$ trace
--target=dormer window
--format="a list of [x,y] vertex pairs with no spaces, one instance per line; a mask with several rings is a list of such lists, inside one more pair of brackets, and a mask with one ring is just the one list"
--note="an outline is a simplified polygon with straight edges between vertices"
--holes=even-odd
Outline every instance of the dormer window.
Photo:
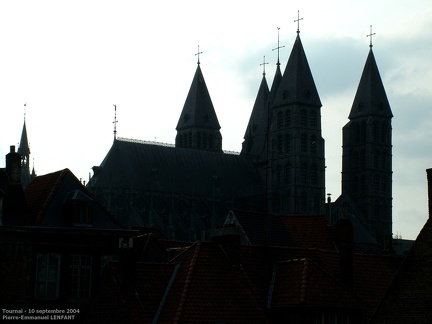
[[67,196],[63,205],[63,210],[68,222],[74,226],[82,226],[87,227],[92,225],[93,221],[92,219],[93,199],[86,195],[85,193],[78,189],[69,192]]

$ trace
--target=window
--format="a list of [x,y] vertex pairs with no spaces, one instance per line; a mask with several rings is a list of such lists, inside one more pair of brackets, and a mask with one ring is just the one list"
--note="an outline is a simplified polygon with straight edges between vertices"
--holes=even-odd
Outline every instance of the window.
[[291,115],[291,110],[289,109],[285,111],[285,126],[287,127],[291,125],[292,116]]
[[277,129],[281,129],[283,126],[283,114],[280,110],[277,115]]
[[36,263],[35,298],[42,300],[50,300],[57,299],[59,295],[60,262],[60,254],[38,254]]
[[311,184],[316,185],[318,182],[318,169],[316,164],[314,163],[311,167],[310,176],[311,180]]
[[374,166],[377,170],[379,168],[380,152],[380,150],[376,148],[374,151]]
[[307,143],[307,138],[305,133],[304,133],[302,134],[301,135],[301,139],[300,137],[301,143],[300,143],[301,148],[301,152],[306,152],[307,150],[307,146],[306,141]]
[[290,163],[286,163],[285,166],[285,184],[290,184],[291,182],[291,167]]
[[306,184],[307,183],[308,173],[308,167],[306,163],[304,161],[302,164],[301,162],[300,173],[300,180],[302,184]]
[[276,179],[276,183],[279,185],[281,184],[282,172],[282,167],[281,165],[277,165],[276,171],[277,171]]
[[314,134],[313,133],[310,137],[310,150],[311,154],[316,154],[317,152],[317,136]]
[[285,149],[286,153],[290,153],[291,151],[291,135],[287,133],[286,135],[285,133]]
[[282,154],[283,144],[283,140],[282,135],[278,135],[277,142],[277,150],[279,155]]
[[69,283],[70,285],[70,289],[69,293],[72,298],[90,298],[91,279],[92,261],[92,257],[87,255],[72,255],[70,262],[70,279]]
[[77,201],[73,201],[73,223],[76,224],[85,225],[89,225],[92,223],[91,220],[91,207],[89,203],[88,202],[76,200]]
[[315,111],[311,111],[310,114],[310,125],[312,128],[316,128],[317,126],[317,113]]
[[306,109],[302,109],[301,111],[301,115],[300,118],[301,116],[300,123],[301,121],[301,126],[307,126],[307,111]]

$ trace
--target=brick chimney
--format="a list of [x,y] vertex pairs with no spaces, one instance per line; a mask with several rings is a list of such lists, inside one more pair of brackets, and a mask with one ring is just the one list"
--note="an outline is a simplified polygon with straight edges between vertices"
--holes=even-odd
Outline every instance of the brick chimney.
[[13,146],[10,146],[10,151],[6,156],[6,171],[9,178],[9,182],[12,186],[13,185],[21,184],[21,157],[19,153],[15,152],[15,146],[11,145]]
[[428,168],[430,169],[426,169],[427,174],[427,178],[428,196],[428,212],[429,218],[431,218],[432,212],[432,168]]
[[236,227],[236,224],[226,224],[213,231],[212,241],[218,243],[224,253],[229,261],[231,265],[240,265],[240,239],[241,237],[239,228]]

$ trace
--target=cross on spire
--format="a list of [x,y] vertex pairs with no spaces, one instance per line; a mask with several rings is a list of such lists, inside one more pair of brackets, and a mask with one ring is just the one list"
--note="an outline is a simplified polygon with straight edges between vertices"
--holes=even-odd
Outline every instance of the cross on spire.
[[113,123],[114,125],[114,129],[113,134],[114,132],[114,140],[116,139],[117,129],[116,131],[116,126],[118,122],[117,118],[116,117],[116,104],[113,104],[113,105],[115,109],[115,114]]
[[295,21],[294,19],[294,22],[297,22],[297,34],[301,33],[300,32],[299,27],[300,20],[303,20],[303,18],[300,18],[299,13],[299,9],[298,11],[298,17]]
[[267,62],[265,62],[265,56],[263,56],[263,63],[260,64],[260,66],[263,66],[263,75],[267,74],[265,72],[265,65],[270,64]]
[[373,47],[372,36],[376,34],[377,33],[372,33],[372,25],[370,25],[370,32],[367,36],[366,34],[366,37],[370,37],[370,43],[369,47],[371,48]]
[[277,50],[278,52],[277,65],[280,65],[279,54],[279,49],[286,47],[284,46],[280,46],[279,39],[279,33],[280,27],[277,27],[278,31],[278,46],[276,48],[272,49],[272,51]]
[[194,55],[197,56],[198,60],[197,61],[198,66],[200,63],[200,59],[199,58],[200,54],[204,53],[201,51],[201,53],[199,47],[200,47],[198,44],[198,52]]

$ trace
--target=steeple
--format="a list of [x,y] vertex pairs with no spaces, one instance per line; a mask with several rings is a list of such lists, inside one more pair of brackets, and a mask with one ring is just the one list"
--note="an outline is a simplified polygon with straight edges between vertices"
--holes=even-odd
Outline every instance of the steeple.
[[27,133],[26,127],[26,123],[25,114],[24,117],[24,121],[23,126],[20,143],[19,144],[18,153],[20,154],[21,158],[21,181],[23,188],[27,187],[31,180],[32,180],[30,172],[30,150]]
[[182,111],[176,128],[177,132],[176,141],[176,147],[191,148],[212,151],[222,152],[222,137],[220,131],[220,127],[201,69],[199,59],[194,77]]
[[269,212],[295,213],[322,213],[324,209],[325,191],[324,140],[321,133],[321,103],[299,35],[299,29],[298,22],[302,19],[298,18],[295,22],[297,22],[297,35],[285,69],[282,76],[278,65],[270,94],[271,106],[271,125],[269,131],[269,160],[267,188]]
[[349,115],[349,121],[343,128],[343,136],[342,185],[342,194],[351,197],[361,214],[357,216],[373,237],[381,244],[392,235],[392,143],[391,139],[392,131],[391,120],[393,116],[374,56],[371,41],[369,51],[360,81]]
[[350,120],[370,115],[388,118],[394,117],[393,116],[380,75],[373,52],[372,47],[370,47],[369,53],[365,64],[358,88],[354,100],[349,116]]
[[303,104],[308,106],[321,107],[321,102],[314,81],[301,41],[299,34],[298,33],[287,64],[279,87],[274,100],[274,106],[288,105],[293,104]]
[[242,146],[241,155],[248,155],[252,156],[256,159],[259,159],[262,155],[265,144],[265,133],[267,128],[268,112],[268,108],[269,88],[265,77],[265,73],[263,73],[262,79],[249,121],[245,134]]

